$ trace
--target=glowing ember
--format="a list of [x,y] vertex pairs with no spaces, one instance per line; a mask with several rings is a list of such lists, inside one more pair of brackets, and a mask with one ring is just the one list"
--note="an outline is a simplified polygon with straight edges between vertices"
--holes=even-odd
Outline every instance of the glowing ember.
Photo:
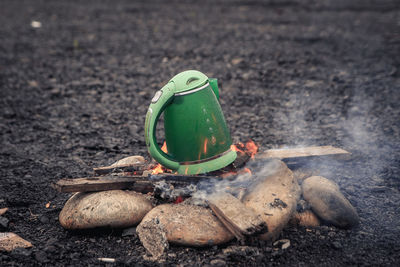
[[258,147],[251,139],[246,143],[245,148],[246,146],[246,152],[252,157],[250,158],[254,158],[254,156],[258,151]]
[[252,174],[251,170],[249,168],[245,168],[238,173],[247,173]]
[[182,200],[184,200],[182,196],[179,196],[175,199],[174,204],[178,204],[182,202],[184,201]]
[[[252,158],[254,158],[254,156],[258,151],[258,146],[251,139],[245,144],[244,144],[240,142],[234,145],[231,145],[231,149],[239,153],[246,154]],[[152,174],[159,174],[161,173],[172,172],[159,164],[157,164],[151,171]],[[247,168],[245,168],[237,172],[231,172],[222,174],[221,177],[227,177],[233,175],[246,173],[250,173],[251,175],[251,170]],[[208,139],[206,137],[203,144],[203,146],[202,151],[199,151],[199,160],[203,152],[205,155],[207,152]],[[165,140],[161,149],[164,153],[167,153],[167,146]],[[187,175],[188,171],[188,167],[185,171],[185,175]]]
[[231,145],[231,149],[234,151],[247,154],[253,158],[254,158],[254,156],[258,151],[258,146],[250,139],[244,146],[244,144],[240,142],[235,145]]

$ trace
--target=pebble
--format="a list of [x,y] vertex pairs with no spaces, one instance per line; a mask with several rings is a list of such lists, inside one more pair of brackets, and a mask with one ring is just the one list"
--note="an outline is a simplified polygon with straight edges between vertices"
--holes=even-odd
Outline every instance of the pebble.
[[23,248],[18,248],[14,249],[11,253],[11,255],[18,258],[21,257],[28,257],[32,255],[32,250]]
[[1,228],[6,229],[8,228],[9,220],[7,218],[0,216],[0,230]]
[[342,244],[340,242],[336,241],[334,241],[333,243],[332,241],[332,246],[333,248],[338,250],[341,249],[342,249]]
[[279,247],[283,250],[289,248],[291,243],[289,239],[280,239],[282,240],[275,241],[273,244],[274,247]]
[[129,227],[131,228],[124,229],[122,233],[122,237],[129,236],[136,236],[137,232],[136,234],[136,227]]
[[140,164],[144,164],[145,162],[145,161],[144,157],[140,156],[131,156],[124,158],[120,160],[119,160],[111,165],[111,166],[115,167],[131,165]]
[[214,259],[210,261],[210,265],[213,266],[226,266],[226,262],[224,260],[220,259]]
[[38,262],[42,263],[46,263],[50,261],[49,260],[47,257],[46,253],[43,251],[39,251],[35,253],[35,258]]
[[306,179],[302,184],[303,196],[306,201],[309,202],[312,209],[319,218],[337,227],[346,228],[354,226],[358,224],[359,218],[356,210],[340,191],[337,184],[321,176],[313,176]]
[[147,213],[153,208],[150,200],[147,199],[145,195],[131,191],[115,190],[86,193],[78,193],[72,196],[66,203],[60,214],[59,219],[62,226],[67,229],[89,229],[99,227],[103,227],[120,228],[132,226],[138,224]]
[[48,217],[44,216],[40,216],[39,219],[39,221],[44,224],[50,223],[49,222],[49,221]]

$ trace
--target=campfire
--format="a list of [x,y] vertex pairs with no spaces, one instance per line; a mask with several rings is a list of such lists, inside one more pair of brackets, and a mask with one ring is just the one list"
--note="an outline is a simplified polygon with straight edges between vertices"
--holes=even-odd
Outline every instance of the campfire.
[[[323,177],[295,173],[281,160],[327,156],[349,155],[347,151],[331,147],[311,147],[281,150],[268,150],[258,154],[259,147],[251,140],[233,145],[219,102],[217,79],[209,78],[201,72],[189,70],[175,76],[155,94],[148,109],[145,125],[145,138],[148,151],[154,161],[146,162],[142,156],[134,156],[123,159],[109,166],[94,169],[96,177],[61,180],[53,186],[61,192],[78,192],[67,201],[58,219],[65,229],[83,229],[99,227],[127,227],[138,225],[136,230],[143,245],[154,258],[160,258],[171,244],[201,247],[217,245],[236,239],[243,243],[252,237],[275,242],[282,230],[290,222],[305,226],[314,226],[325,223],[341,227],[350,227],[358,223],[358,213],[342,194],[336,184]],[[160,114],[164,113],[165,141],[161,149],[157,143],[155,131]]]
[[[224,168],[205,174],[194,175],[178,174],[154,162],[147,162],[142,156],[132,156],[118,161],[110,166],[94,168],[95,177],[71,179],[62,179],[53,185],[59,192],[78,192],[69,199],[60,214],[60,224],[67,229],[84,229],[100,227],[113,227],[124,228],[138,225],[136,229],[143,245],[154,258],[160,258],[171,244],[201,247],[222,244],[235,239],[245,242],[250,238],[260,238],[264,240],[276,241],[285,226],[296,224],[305,227],[313,227],[323,224],[346,228],[357,224],[358,216],[356,211],[340,192],[337,185],[325,178],[318,176],[311,176],[297,170],[298,159],[309,160],[322,157],[344,158],[350,156],[347,151],[329,146],[286,149],[272,149],[258,153],[259,148],[252,140],[245,143],[237,143],[230,148],[239,154],[235,161]],[[162,149],[167,154],[165,142]]]

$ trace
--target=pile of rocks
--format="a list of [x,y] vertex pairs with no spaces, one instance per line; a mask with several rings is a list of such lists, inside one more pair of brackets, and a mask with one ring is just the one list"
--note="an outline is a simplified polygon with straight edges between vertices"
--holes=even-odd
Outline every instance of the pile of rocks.
[[[74,194],[66,203],[60,214],[59,219],[62,226],[67,229],[86,229],[100,227],[115,227],[124,228],[138,225],[137,231],[142,242],[153,256],[161,255],[169,243],[190,246],[202,247],[222,244],[234,239],[234,235],[223,224],[208,207],[193,205],[191,201],[185,201],[179,204],[168,203],[156,206],[151,196],[131,191],[117,190],[110,191],[78,193]],[[258,237],[264,240],[275,240],[279,235],[281,231],[290,221],[306,227],[310,227],[327,224],[343,228],[351,227],[357,224],[359,220],[356,210],[342,194],[337,184],[321,176],[314,176],[303,179],[298,179],[284,162],[277,160],[272,161],[274,171],[256,182],[240,200],[245,206],[253,211],[264,220],[269,230]]]

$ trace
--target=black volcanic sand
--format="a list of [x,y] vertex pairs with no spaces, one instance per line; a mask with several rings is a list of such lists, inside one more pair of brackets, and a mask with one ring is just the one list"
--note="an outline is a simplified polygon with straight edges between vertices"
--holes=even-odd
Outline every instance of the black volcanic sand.
[[[352,161],[318,161],[312,168],[339,184],[344,194],[360,213],[360,225],[350,230],[324,226],[315,229],[287,228],[280,237],[289,239],[292,245],[283,251],[269,243],[255,242],[233,253],[224,253],[224,248],[241,245],[235,241],[224,246],[202,249],[171,246],[165,264],[200,265],[216,264],[243,265],[400,265],[400,126],[400,3],[396,1],[336,1],[198,1],[64,1],[25,1],[3,0],[0,4],[0,180],[0,207],[10,207],[4,217],[11,221],[0,230],[14,232],[33,243],[35,248],[0,253],[0,265],[80,265],[99,264],[98,257],[116,258],[119,264],[157,265],[161,263],[144,260],[145,251],[136,235],[123,236],[121,231],[103,230],[76,233],[64,230],[58,223],[58,214],[70,195],[56,193],[49,185],[62,177],[79,177],[91,175],[91,167],[109,164],[125,156],[139,154],[147,157],[143,129],[146,110],[154,93],[174,75],[186,69],[197,69],[219,79],[222,106],[234,140],[254,139],[264,149],[287,146],[332,145],[352,151]],[[30,27],[32,20],[41,22],[41,28]]]

